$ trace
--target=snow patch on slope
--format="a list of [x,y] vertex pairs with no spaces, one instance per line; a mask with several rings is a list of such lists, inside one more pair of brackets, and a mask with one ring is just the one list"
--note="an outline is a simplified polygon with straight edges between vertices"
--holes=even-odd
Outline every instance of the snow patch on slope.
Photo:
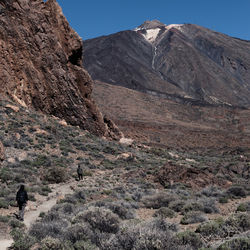
[[154,29],[150,29],[146,30],[146,33],[145,34],[141,34],[145,37],[145,39],[151,43],[155,41],[157,36],[158,36],[160,30],[161,30],[160,28],[156,28]]
[[170,24],[172,25],[167,25],[166,28],[168,30],[172,28],[177,28],[175,29],[181,30],[181,26],[182,28],[183,24]]
[[148,29],[140,26],[134,29],[134,31],[138,32],[150,43],[154,43],[156,40],[161,30],[165,32],[162,34],[164,34],[172,28],[175,28],[181,31],[182,29],[183,24],[172,24],[168,25],[162,25],[159,27],[152,28]]

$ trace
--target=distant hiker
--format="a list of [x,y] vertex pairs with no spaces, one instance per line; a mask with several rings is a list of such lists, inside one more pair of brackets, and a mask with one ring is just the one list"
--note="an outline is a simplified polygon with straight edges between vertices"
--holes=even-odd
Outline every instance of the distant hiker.
[[77,170],[78,178],[79,180],[83,180],[83,171],[79,163]]
[[18,191],[16,195],[16,199],[19,209],[19,215],[18,219],[22,221],[24,220],[24,213],[26,205],[28,200],[28,196],[24,185],[21,185],[19,190]]

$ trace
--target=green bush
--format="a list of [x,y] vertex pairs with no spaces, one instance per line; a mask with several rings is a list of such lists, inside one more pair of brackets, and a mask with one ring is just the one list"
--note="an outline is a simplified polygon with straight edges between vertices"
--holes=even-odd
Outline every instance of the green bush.
[[223,203],[228,203],[228,197],[220,197],[219,199],[219,203],[225,204]]
[[224,223],[225,223],[223,219],[221,218],[219,218],[219,219],[202,224],[200,224],[196,230],[196,232],[197,232],[204,236],[211,236],[209,235],[216,236],[222,236],[222,232]]
[[7,216],[0,215],[0,222],[7,223],[9,222],[10,218]]
[[99,229],[102,232],[112,233],[116,233],[119,229],[119,217],[111,211],[107,209],[103,208],[90,207],[88,210],[83,212],[79,214],[73,219],[73,223],[75,223],[86,222],[90,224],[93,230]]
[[41,250],[62,250],[63,248],[63,244],[59,241],[61,240],[53,238],[49,236],[45,238],[41,241]]
[[181,212],[186,204],[186,202],[181,200],[176,200],[169,203],[169,208],[175,211],[176,212]]
[[230,240],[224,243],[217,248],[217,250],[249,250],[250,248],[250,239],[248,238],[236,238],[231,240]]
[[231,187],[227,190],[227,194],[232,198],[239,198],[246,197],[246,192],[243,187],[239,186],[233,186]]
[[190,224],[202,222],[206,221],[207,219],[201,212],[197,211],[191,211],[187,213],[183,216],[183,217],[180,222],[182,224]]
[[84,250],[82,249],[91,250],[98,250],[99,248],[95,245],[90,242],[92,241],[77,241],[74,245],[74,249],[77,250]]
[[12,229],[23,228],[24,227],[24,223],[23,223],[16,219],[11,219],[9,222],[9,224]]
[[173,218],[175,216],[175,212],[172,210],[168,208],[164,207],[163,207],[159,209],[154,213],[153,217],[154,215],[154,217],[169,218]]
[[13,229],[11,232],[11,234],[13,238],[14,242],[11,246],[11,249],[18,250],[27,250],[31,249],[32,245],[36,242],[34,238],[24,233],[24,230],[20,229]]
[[145,196],[142,200],[142,201],[146,208],[151,208],[158,209],[162,207],[168,207],[169,203],[175,200],[176,198],[175,196],[165,193],[162,192],[151,196]]
[[8,169],[6,168],[2,168],[0,171],[0,178],[2,182],[7,182],[13,179],[13,177],[14,177],[12,172]]
[[203,243],[199,235],[194,232],[190,231],[184,231],[186,232],[181,232],[176,235],[177,243],[180,245],[190,245],[195,249],[201,248],[203,244]]
[[237,208],[237,210],[235,211],[240,212],[246,212],[247,210],[247,205],[245,203],[241,203]]
[[4,199],[0,199],[0,208],[4,208],[7,209],[9,205],[8,202],[7,203]]

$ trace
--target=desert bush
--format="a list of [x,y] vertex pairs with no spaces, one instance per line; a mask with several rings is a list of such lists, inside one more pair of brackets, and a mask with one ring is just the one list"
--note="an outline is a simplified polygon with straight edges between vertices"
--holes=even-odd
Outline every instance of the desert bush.
[[199,226],[196,231],[205,237],[217,237],[224,238],[229,236],[233,236],[235,234],[249,230],[250,230],[250,214],[248,214],[241,213],[235,215],[228,218],[224,221],[223,219],[219,218],[213,221],[208,222],[200,225]]
[[186,232],[181,232],[177,234],[176,234],[175,238],[175,242],[179,245],[189,245],[193,247],[194,249],[198,249],[202,247],[203,245],[203,243],[199,235],[196,233],[192,231],[184,231]]
[[228,197],[224,196],[219,198],[219,203],[225,204],[223,203],[228,203]]
[[65,182],[68,178],[68,174],[66,169],[62,167],[52,167],[47,169],[43,177],[43,180],[48,181],[50,183],[58,183]]
[[151,208],[158,209],[162,207],[168,207],[168,206],[170,202],[175,200],[176,198],[176,197],[170,194],[164,193],[158,193],[156,194],[151,196],[147,196],[143,197],[142,201],[145,207],[147,208]]
[[13,179],[14,177],[12,172],[7,168],[2,168],[0,171],[0,178],[3,183],[6,182],[7,182]]
[[96,229],[100,230],[102,232],[112,233],[116,233],[118,231],[119,227],[119,217],[111,211],[107,209],[103,208],[89,207],[89,209],[83,212],[78,214],[73,220],[73,223],[88,222],[91,226],[93,230]]
[[6,200],[2,199],[0,199],[0,208],[4,208],[7,209],[9,204],[8,203]]
[[29,232],[30,235],[34,237],[38,240],[40,241],[45,238],[45,237],[50,236],[53,238],[60,238],[64,235],[64,231],[65,231],[68,225],[68,223],[64,220],[59,220],[49,219],[48,216],[45,216],[44,219],[45,221],[40,222],[33,224]]
[[118,233],[114,235],[107,241],[102,245],[101,249],[106,249],[115,250],[119,249],[128,250],[146,250],[151,249],[158,250],[183,249],[181,250],[187,249],[184,247],[174,246],[172,241],[173,237],[173,233],[172,229],[176,230],[175,225],[169,224],[163,220],[156,219],[152,221],[136,224],[125,224]]
[[202,204],[203,207],[201,211],[203,211],[203,212],[211,214],[212,213],[218,213],[219,211],[220,210],[216,207],[216,203],[215,199],[214,199],[204,198],[206,199],[202,199],[198,201]]
[[183,214],[187,213],[191,211],[203,211],[203,207],[204,208],[202,204],[198,202],[190,202],[188,203],[183,207],[182,212]]
[[36,242],[34,238],[26,234],[24,234],[24,230],[20,229],[15,229],[11,231],[11,234],[13,238],[14,242],[11,246],[11,249],[16,250],[27,250],[31,249],[31,246]]
[[243,213],[239,213],[241,214],[237,214],[236,216],[231,217],[230,216],[226,222],[227,225],[233,225],[237,227],[240,231],[245,231],[250,230],[250,215],[249,213],[245,214]]
[[227,191],[227,193],[231,198],[235,198],[246,197],[246,192],[243,187],[239,186],[234,186],[230,187]]
[[68,215],[72,215],[74,213],[75,209],[75,207],[70,203],[65,202],[65,203],[58,204],[53,207],[51,211],[54,212],[54,211],[59,214]]
[[201,235],[206,237],[207,236],[212,236],[216,237],[218,236],[223,237],[224,235],[224,230],[223,226],[225,222],[224,221],[222,218],[218,218],[217,220],[212,221],[202,224],[200,224],[196,230],[196,232],[200,233]]
[[164,207],[163,207],[159,209],[154,213],[153,217],[154,215],[154,217],[169,218],[173,218],[175,216],[175,212],[172,210],[168,208]]
[[203,215],[200,211],[191,211],[187,213],[183,216],[183,217],[180,222],[182,224],[191,224],[196,223],[203,222],[207,220],[207,217]]
[[99,248],[95,245],[89,241],[77,241],[74,245],[74,250],[86,250],[84,249],[89,250],[99,250]]
[[85,203],[86,199],[85,193],[82,191],[78,191],[74,193],[73,196],[78,202]]
[[24,224],[23,223],[16,219],[12,219],[9,221],[9,225],[12,229],[23,228],[24,226]]
[[[42,166],[48,167],[51,166],[51,160],[48,156],[44,155],[37,155],[35,159],[31,162],[31,165],[35,167],[39,167],[38,168]],[[24,161],[23,163],[25,163]]]
[[221,191],[218,187],[214,186],[210,186],[205,188],[199,193],[202,195],[209,197],[219,197],[223,194],[222,189]]
[[247,207],[245,203],[241,203],[237,208],[237,210],[235,211],[240,212],[246,212],[247,211]]
[[176,212],[181,212],[186,204],[186,202],[182,200],[176,200],[174,201],[173,201],[169,203],[169,208]]
[[246,250],[250,249],[250,239],[248,238],[237,238],[227,241],[219,246],[217,249],[218,250]]
[[114,202],[100,201],[99,201],[94,204],[94,205],[98,207],[102,207],[106,208],[110,210],[114,213],[118,215],[121,219],[125,220],[126,219],[133,219],[135,216],[133,211],[131,210],[133,209],[131,205],[129,203],[118,201]]
[[0,215],[0,222],[7,223],[9,222],[10,218],[7,216]]
[[69,227],[65,233],[63,238],[67,240],[68,240],[74,244],[79,241],[86,241],[92,239],[94,236],[94,234],[90,228],[89,224],[84,222],[80,224],[71,225],[73,226]]
[[250,202],[247,202],[239,204],[239,206],[238,206],[236,211],[239,212],[244,212],[248,211],[249,213],[250,209]]
[[44,250],[59,250],[63,249],[63,245],[61,241],[59,239],[53,238],[49,236],[45,237],[41,242],[41,249]]

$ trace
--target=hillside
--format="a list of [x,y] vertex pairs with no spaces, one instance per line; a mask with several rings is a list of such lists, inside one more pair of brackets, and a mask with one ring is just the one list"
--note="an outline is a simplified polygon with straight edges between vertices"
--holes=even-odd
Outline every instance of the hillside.
[[218,104],[249,107],[250,103],[249,97],[250,89],[250,42],[234,38],[228,36],[193,24],[173,25],[167,25],[163,24],[158,21],[146,21],[145,23],[133,30],[122,31],[108,36],[104,36],[84,41],[84,65],[94,80],[98,80],[104,82],[114,85],[118,85],[142,92],[176,101],[183,103],[204,104]]
[[134,138],[135,140],[153,145],[164,146],[162,147],[181,149],[179,148],[187,149],[191,148],[203,151],[212,150],[223,149],[227,150],[229,148],[233,149],[241,147],[249,150],[250,144],[250,124],[249,120],[250,112],[248,109],[240,109],[228,107],[189,105],[179,103],[118,86],[114,86],[100,81],[96,81],[93,91],[93,96],[102,112],[112,118],[122,131],[126,137]]
[[133,30],[123,31],[110,35],[84,41],[84,50],[85,66],[95,81],[94,88],[94,97],[102,112],[112,118],[126,136],[140,141],[159,146],[170,147],[194,148],[203,150],[227,147],[231,148],[240,147],[249,147],[250,143],[249,105],[249,79],[250,43],[218,33],[196,25],[187,24],[181,25],[166,25],[156,21],[148,21]]
[[[53,117],[25,108],[2,97],[0,103],[0,140],[4,146],[0,172],[1,189],[0,196],[0,246],[10,231],[14,241],[12,249],[47,249],[51,248],[64,249],[142,249],[143,245],[147,249],[195,249],[202,247],[217,249],[223,246],[233,250],[237,246],[249,245],[249,191],[249,151],[242,148],[237,150],[200,152],[190,150],[162,149],[134,143],[130,146],[102,139]],[[15,196],[19,184],[25,182],[30,199],[25,217],[24,224],[15,219],[17,210]],[[77,181],[76,170],[78,163],[84,168],[84,181]]]

